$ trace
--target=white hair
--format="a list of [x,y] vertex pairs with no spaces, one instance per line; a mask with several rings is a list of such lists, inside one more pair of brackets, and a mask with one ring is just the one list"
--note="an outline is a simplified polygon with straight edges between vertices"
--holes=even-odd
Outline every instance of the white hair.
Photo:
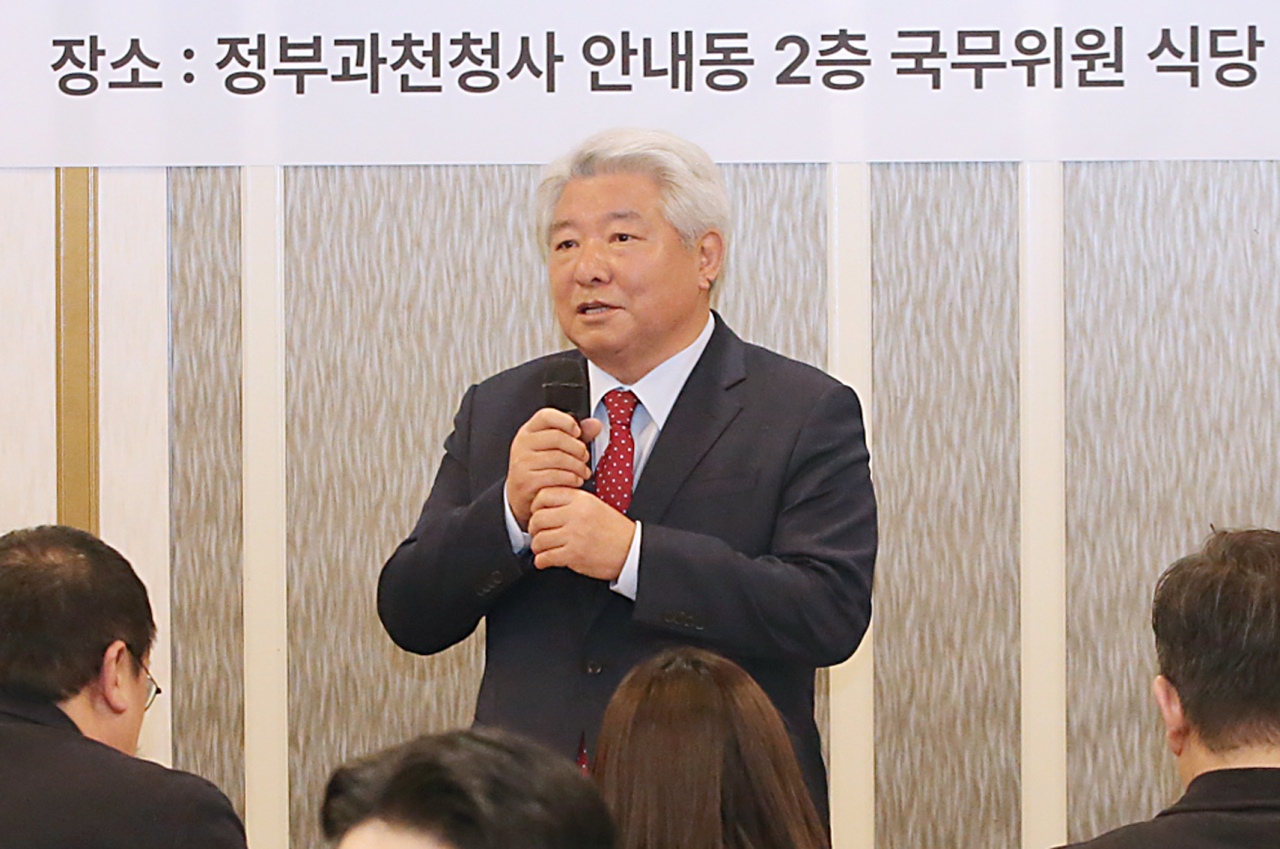
[[549,249],[550,229],[555,208],[566,185],[573,179],[619,174],[637,174],[650,177],[659,188],[664,217],[675,228],[686,247],[693,247],[709,230],[716,229],[727,237],[729,218],[728,196],[719,168],[702,148],[669,132],[629,128],[614,128],[591,136],[572,151],[545,167],[535,197],[538,241],[545,257]]

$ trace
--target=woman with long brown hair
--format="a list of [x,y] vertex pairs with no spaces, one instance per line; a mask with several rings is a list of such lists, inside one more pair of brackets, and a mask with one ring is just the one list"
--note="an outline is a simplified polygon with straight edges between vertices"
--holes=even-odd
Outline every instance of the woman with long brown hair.
[[830,844],[811,800],[781,718],[760,687],[740,666],[711,652],[688,647],[666,650],[633,669],[619,686],[606,711],[597,745],[594,775],[613,814],[620,833],[619,849],[824,849]]

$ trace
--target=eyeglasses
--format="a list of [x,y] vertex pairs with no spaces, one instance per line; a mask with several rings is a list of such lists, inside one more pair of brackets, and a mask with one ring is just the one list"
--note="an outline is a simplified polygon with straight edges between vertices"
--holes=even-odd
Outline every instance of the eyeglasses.
[[155,680],[145,665],[140,664],[147,679],[147,693],[144,705],[144,711],[149,709],[155,701],[156,697],[162,693],[162,689]]

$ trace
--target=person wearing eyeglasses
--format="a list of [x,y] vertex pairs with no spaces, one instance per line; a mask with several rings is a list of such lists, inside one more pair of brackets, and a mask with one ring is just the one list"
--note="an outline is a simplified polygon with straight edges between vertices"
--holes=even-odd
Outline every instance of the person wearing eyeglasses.
[[41,526],[0,535],[0,846],[28,849],[190,847],[197,849],[245,849],[244,827],[225,795],[207,780],[135,757],[144,714],[162,691],[146,667],[156,631],[146,589],[126,559],[113,548],[85,531],[59,526]]

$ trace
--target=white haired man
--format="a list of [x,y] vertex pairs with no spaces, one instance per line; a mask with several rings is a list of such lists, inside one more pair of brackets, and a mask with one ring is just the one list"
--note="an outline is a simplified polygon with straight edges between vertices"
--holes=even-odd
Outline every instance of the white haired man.
[[1079,845],[1074,849],[1239,849],[1280,845],[1280,532],[1258,529],[1214,532],[1201,551],[1178,561],[1162,575],[1154,596],[1152,618],[1160,670],[1152,689],[1186,794],[1152,820],[1126,826]]
[[[875,507],[860,407],[853,390],[815,369],[741,341],[711,309],[711,295],[726,255],[728,199],[719,170],[700,147],[664,132],[612,129],[593,137],[547,169],[537,194],[539,227],[557,321],[576,349],[524,364],[470,388],[463,399],[434,484],[416,527],[383,568],[378,591],[379,616],[396,644],[418,653],[433,653],[461,641],[487,616],[486,668],[478,699],[476,721],[523,732],[586,765],[609,697],[628,669],[672,643],[707,646],[735,660],[758,681],[787,721],[818,809],[826,812],[826,781],[813,714],[814,668],[841,662],[855,650],[869,622],[876,537]],[[589,419],[547,406],[542,382],[556,362],[585,363]]]

